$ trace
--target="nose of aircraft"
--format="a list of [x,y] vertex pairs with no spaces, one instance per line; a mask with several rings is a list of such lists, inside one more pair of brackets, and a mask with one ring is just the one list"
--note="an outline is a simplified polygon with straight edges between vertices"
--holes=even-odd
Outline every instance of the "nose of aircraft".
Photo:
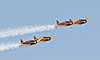
[[49,40],[51,40],[51,37],[49,37]]
[[86,22],[87,24],[87,20],[85,19],[80,21],[82,22],[81,23],[85,24]]

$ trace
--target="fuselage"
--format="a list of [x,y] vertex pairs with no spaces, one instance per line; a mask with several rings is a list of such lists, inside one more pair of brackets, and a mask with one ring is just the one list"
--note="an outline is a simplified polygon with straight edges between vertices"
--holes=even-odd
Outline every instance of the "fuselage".
[[65,26],[69,26],[73,24],[73,22],[71,21],[63,21],[65,22],[61,22],[56,25],[62,26],[60,25]]
[[37,44],[37,41],[35,40],[28,40],[30,41],[26,41],[21,44],[29,44],[30,45]]

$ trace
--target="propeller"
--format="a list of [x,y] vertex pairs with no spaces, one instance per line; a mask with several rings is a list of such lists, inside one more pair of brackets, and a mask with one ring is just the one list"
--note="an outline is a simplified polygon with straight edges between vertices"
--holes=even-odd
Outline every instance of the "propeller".
[[56,40],[56,36],[52,35],[50,35],[51,39],[52,40]]

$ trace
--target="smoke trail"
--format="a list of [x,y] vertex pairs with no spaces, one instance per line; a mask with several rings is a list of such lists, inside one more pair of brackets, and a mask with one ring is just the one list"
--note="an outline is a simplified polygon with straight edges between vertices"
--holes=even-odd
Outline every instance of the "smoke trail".
[[8,43],[6,44],[0,44],[0,51],[4,51],[12,49],[19,48],[19,45],[21,44],[12,43]]
[[39,32],[46,31],[50,30],[55,29],[55,25],[43,25],[41,26],[29,26],[21,27],[13,29],[7,29],[9,30],[6,29],[2,31],[0,31],[0,38],[8,37],[12,36],[23,35],[25,34]]

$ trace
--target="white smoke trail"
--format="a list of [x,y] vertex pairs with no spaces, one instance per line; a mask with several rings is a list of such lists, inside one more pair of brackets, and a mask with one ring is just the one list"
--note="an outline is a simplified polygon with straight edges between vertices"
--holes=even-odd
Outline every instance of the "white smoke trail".
[[39,32],[46,31],[50,30],[55,29],[55,25],[44,25],[40,26],[29,26],[21,27],[13,29],[6,29],[2,31],[0,31],[0,38],[8,37],[12,36],[23,35],[28,33],[32,33]]
[[21,44],[12,43],[9,43],[5,44],[0,44],[0,50],[1,52],[4,51],[12,49],[19,48],[19,45]]

